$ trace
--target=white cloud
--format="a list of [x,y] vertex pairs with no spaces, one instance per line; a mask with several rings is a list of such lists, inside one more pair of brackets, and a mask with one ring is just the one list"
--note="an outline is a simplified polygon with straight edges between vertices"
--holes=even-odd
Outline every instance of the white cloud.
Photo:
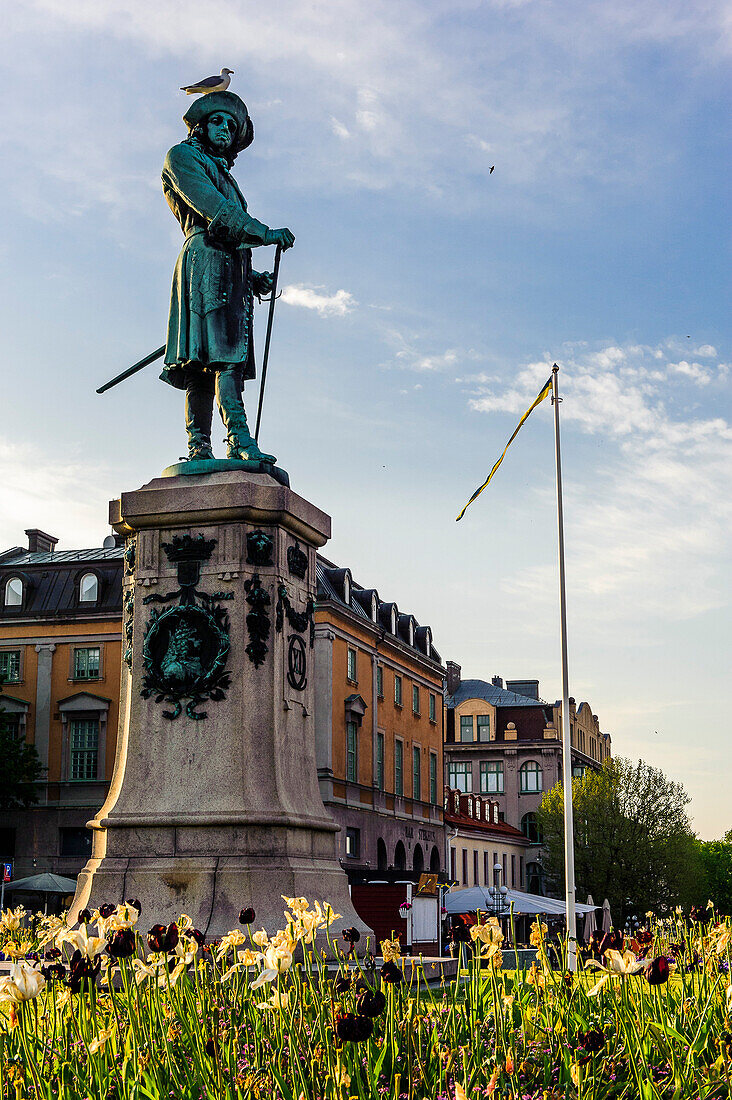
[[708,385],[712,380],[713,376],[712,371],[698,363],[682,360],[676,363],[668,363],[668,369],[670,373],[684,376],[701,385]]
[[694,350],[694,355],[696,355],[705,358],[716,358],[718,354],[717,350],[713,345],[705,344]]
[[352,311],[357,304],[352,294],[344,289],[339,289],[333,294],[321,293],[322,288],[310,287],[304,284],[292,284],[285,287],[282,292],[282,303],[314,310],[324,317],[329,316],[342,316]]

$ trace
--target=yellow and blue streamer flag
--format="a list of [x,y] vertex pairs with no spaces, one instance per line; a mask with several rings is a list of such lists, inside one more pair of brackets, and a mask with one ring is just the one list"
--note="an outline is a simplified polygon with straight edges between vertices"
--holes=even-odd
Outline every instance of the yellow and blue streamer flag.
[[474,492],[456,519],[457,522],[462,518],[470,504],[479,496],[489,483],[505,457],[506,452],[530,414],[552,391],[552,378],[550,377],[544,385],[535,400],[523,415],[500,456],[492,468],[487,478]]

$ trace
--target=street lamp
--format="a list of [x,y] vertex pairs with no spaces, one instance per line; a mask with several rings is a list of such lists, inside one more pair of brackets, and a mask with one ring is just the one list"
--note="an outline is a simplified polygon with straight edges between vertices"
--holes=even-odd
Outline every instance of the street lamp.
[[494,916],[499,919],[505,907],[505,897],[507,893],[507,889],[504,885],[500,885],[500,878],[503,871],[502,863],[496,861],[493,868],[494,872],[494,885],[491,890],[491,894],[494,908]]

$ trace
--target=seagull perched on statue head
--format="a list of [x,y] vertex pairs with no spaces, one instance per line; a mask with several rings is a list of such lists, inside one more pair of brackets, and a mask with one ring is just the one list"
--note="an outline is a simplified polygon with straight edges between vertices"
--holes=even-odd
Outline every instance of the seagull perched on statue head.
[[234,71],[227,68],[222,68],[220,75],[211,76],[189,86],[182,86],[181,89],[189,95],[198,94],[207,94],[227,90],[230,83],[230,76]]

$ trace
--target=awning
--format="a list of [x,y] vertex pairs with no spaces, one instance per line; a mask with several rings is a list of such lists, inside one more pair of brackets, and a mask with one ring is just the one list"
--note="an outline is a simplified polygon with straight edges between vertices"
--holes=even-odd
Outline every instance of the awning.
[[[501,913],[497,912],[496,898],[489,888],[477,886],[449,892],[444,896],[443,904],[449,914],[475,912],[479,909],[484,912],[504,916],[508,915],[512,909],[515,915],[532,915],[565,916],[565,901],[541,896],[510,889],[501,898],[504,903]],[[575,909],[577,914],[583,915],[600,907],[590,906],[576,902]]]
[[22,890],[27,892],[52,893],[66,895],[75,893],[77,882],[72,879],[50,873],[43,873],[6,883],[5,891]]

